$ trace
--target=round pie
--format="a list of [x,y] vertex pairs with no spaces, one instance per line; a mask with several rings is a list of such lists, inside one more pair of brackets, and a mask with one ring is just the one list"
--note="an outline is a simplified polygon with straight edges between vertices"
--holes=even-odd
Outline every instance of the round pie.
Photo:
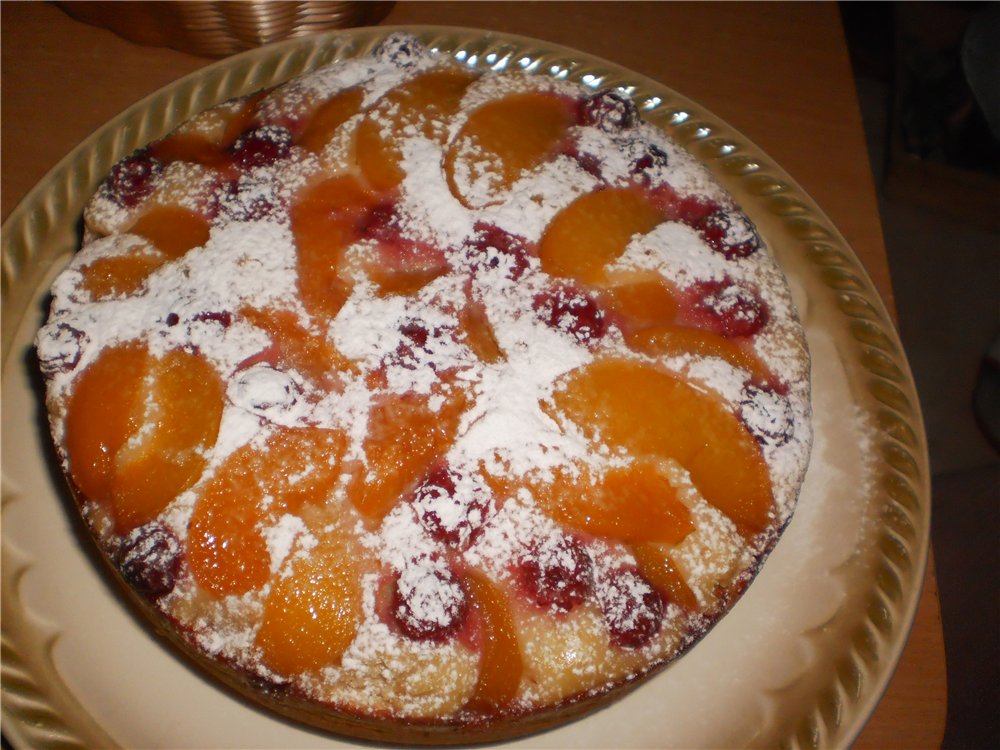
[[793,513],[811,444],[808,353],[786,281],[749,218],[696,160],[641,117],[629,96],[539,75],[478,71],[393,33],[366,55],[336,62],[282,85],[216,106],[116,164],[86,208],[84,245],[53,285],[50,317],[37,337],[53,437],[84,519],[108,562],[156,628],[217,678],[267,707],[315,726],[383,742],[484,742],[541,729],[596,707],[682,654],[731,608],[755,575]]

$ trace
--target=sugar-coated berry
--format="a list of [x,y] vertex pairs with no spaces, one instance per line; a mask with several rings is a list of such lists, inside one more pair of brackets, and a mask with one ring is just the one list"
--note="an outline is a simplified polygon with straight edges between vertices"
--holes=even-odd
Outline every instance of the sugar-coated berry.
[[149,523],[132,530],[122,542],[117,554],[118,565],[124,578],[138,591],[153,600],[172,592],[179,574],[182,560],[182,548],[176,536],[169,530],[157,523]]
[[470,544],[486,522],[490,507],[490,501],[486,489],[471,482],[462,483],[458,474],[443,464],[434,468],[414,491],[412,503],[420,524],[433,539],[461,549]]
[[765,303],[751,290],[728,279],[720,280],[709,280],[698,282],[694,287],[696,309],[712,320],[719,333],[728,338],[752,336],[761,330],[769,320],[769,311]]
[[615,90],[603,90],[585,98],[580,102],[579,117],[580,124],[587,126],[594,126],[610,134],[614,134],[635,126],[640,119],[634,103],[629,97]]
[[760,443],[767,446],[782,446],[791,439],[794,427],[794,416],[789,399],[780,393],[748,383],[743,389],[743,395],[740,405],[740,415],[745,425]]
[[112,200],[122,206],[128,208],[134,208],[146,197],[151,194],[162,171],[164,165],[153,156],[148,148],[144,148],[123,159],[114,165],[105,182],[105,186]]
[[413,640],[441,642],[455,634],[463,625],[469,608],[467,595],[457,575],[447,562],[439,558],[426,556],[412,560],[393,578],[390,612],[394,622],[402,633]]
[[649,643],[660,629],[664,613],[664,605],[661,597],[639,571],[631,567],[623,567],[610,573],[602,583],[601,603],[612,643],[620,648],[639,648]]
[[540,320],[550,327],[570,334],[582,344],[587,344],[604,336],[608,326],[604,312],[594,299],[571,287],[565,286],[535,296],[533,308]]
[[518,568],[522,585],[529,598],[540,606],[566,612],[583,602],[591,592],[593,585],[593,567],[589,556],[578,539],[562,535],[556,539],[531,545],[519,561]]
[[286,128],[268,125],[250,129],[239,136],[234,143],[231,149],[233,159],[236,164],[245,169],[269,166],[280,160],[287,158],[290,154],[293,138],[291,132]]
[[506,268],[506,276],[514,281],[520,279],[529,267],[527,243],[525,239],[488,222],[475,222],[473,236],[465,242],[465,248],[472,251],[473,261],[491,269]]

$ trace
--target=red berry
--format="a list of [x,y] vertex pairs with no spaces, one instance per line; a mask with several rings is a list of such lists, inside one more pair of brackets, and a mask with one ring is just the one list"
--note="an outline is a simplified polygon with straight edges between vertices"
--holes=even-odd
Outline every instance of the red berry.
[[607,323],[604,312],[594,300],[581,292],[570,287],[559,287],[553,291],[540,293],[533,301],[533,309],[540,319],[550,327],[571,334],[581,343],[585,344],[601,338],[607,331]]
[[637,648],[648,644],[659,630],[662,622],[664,606],[661,597],[639,571],[630,567],[624,567],[610,573],[599,588],[599,596],[612,643],[621,648]]
[[605,90],[586,97],[580,102],[578,119],[581,125],[594,126],[610,134],[614,134],[635,126],[639,119],[638,113],[634,103],[630,98],[614,90]]
[[717,252],[721,253],[729,260],[748,257],[759,249],[760,241],[756,231],[746,218],[739,214],[718,210],[705,217],[696,227],[704,240]]
[[792,408],[788,398],[779,393],[747,383],[744,387],[740,408],[740,415],[743,422],[760,444],[772,446],[781,446],[791,439],[794,425]]
[[503,267],[507,269],[507,276],[513,280],[519,280],[529,267],[527,242],[524,238],[510,233],[492,224],[484,222],[475,222],[473,236],[465,242],[465,246],[474,251],[474,259],[487,267],[493,269]]
[[490,504],[486,490],[469,482],[462,484],[460,475],[441,464],[430,472],[414,492],[412,503],[422,527],[436,540],[460,548],[468,546],[486,522]]
[[650,180],[650,173],[656,170],[665,168],[668,164],[668,154],[661,148],[653,144],[648,144],[635,156],[630,166],[630,170],[631,174],[638,176],[643,183],[648,184]]
[[245,169],[268,166],[290,155],[293,137],[289,129],[270,125],[249,129],[239,136],[233,145],[231,150],[235,163]]
[[700,229],[709,216],[719,211],[718,204],[708,199],[694,195],[678,199],[674,208],[676,220],[682,222],[695,229]]
[[592,564],[589,556],[579,541],[571,537],[563,536],[531,547],[519,562],[520,579],[525,591],[532,600],[540,606],[566,612],[584,601],[592,589]]
[[137,591],[150,598],[155,599],[165,595],[173,590],[180,571],[182,559],[182,551],[180,543],[171,531],[156,523],[151,523],[133,529],[123,541],[117,553],[117,559],[122,575]]
[[468,612],[468,601],[466,593],[457,575],[445,561],[435,557],[422,557],[412,560],[393,580],[390,610],[392,618],[402,633],[413,640],[441,642],[452,636],[462,627]]
[[769,311],[766,305],[753,291],[727,278],[723,280],[709,280],[696,283],[691,290],[695,300],[692,312],[702,318],[707,327],[728,338],[752,336],[762,329],[769,320]]
[[132,208],[136,206],[152,192],[163,168],[162,162],[152,156],[148,148],[137,151],[115,164],[104,183],[111,199],[123,207]]
[[55,331],[45,330],[45,335],[40,338],[38,348],[39,364],[44,374],[51,375],[61,372],[68,372],[75,369],[81,358],[84,347],[89,340],[85,333],[65,323],[61,323],[56,326]]
[[235,221],[258,221],[278,216],[284,203],[274,186],[269,180],[255,179],[251,174],[243,174],[239,178],[226,183],[217,195],[217,206],[223,215]]

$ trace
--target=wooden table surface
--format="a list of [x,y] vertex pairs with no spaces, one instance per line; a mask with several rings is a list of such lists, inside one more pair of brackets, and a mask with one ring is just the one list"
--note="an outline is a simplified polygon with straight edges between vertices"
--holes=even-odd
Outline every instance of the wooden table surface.
[[[442,24],[490,29],[540,38],[594,54],[656,79],[689,96],[747,136],[797,180],[823,208],[862,261],[891,310],[893,299],[876,198],[846,44],[835,4],[621,3],[396,3],[384,24]],[[5,2],[2,6],[2,218],[74,146],[116,114],[157,89],[209,63],[207,59],[170,50],[133,45],[104,30],[78,23],[50,4]],[[946,709],[945,667],[937,588],[931,564],[926,577],[920,607],[903,658],[883,700],[856,743],[857,748],[939,748],[943,734]]]

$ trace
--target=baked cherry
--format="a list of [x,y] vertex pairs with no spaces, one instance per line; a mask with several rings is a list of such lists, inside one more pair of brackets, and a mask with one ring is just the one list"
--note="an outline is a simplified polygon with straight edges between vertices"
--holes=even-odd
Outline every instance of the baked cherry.
[[255,179],[250,174],[243,174],[239,178],[226,183],[217,194],[217,209],[223,216],[238,222],[256,221],[280,217],[282,212],[278,210],[284,206],[284,202],[269,182]]
[[693,312],[695,316],[702,316],[711,328],[727,338],[752,336],[761,330],[769,320],[769,311],[767,305],[750,289],[727,278],[720,280],[707,280],[695,283],[690,291],[695,299]]
[[231,153],[236,164],[245,169],[268,166],[278,161],[286,158],[290,155],[293,137],[288,129],[271,125],[249,129],[239,136],[231,148]]
[[570,334],[583,344],[599,339],[607,332],[607,323],[604,312],[594,300],[572,287],[565,286],[536,295],[532,306],[539,319],[550,327]]
[[593,573],[591,559],[578,539],[567,536],[561,536],[554,540],[532,545],[518,563],[521,583],[529,597],[540,606],[566,612],[583,602],[592,589]]
[[463,625],[469,608],[467,595],[458,577],[447,562],[439,558],[427,556],[413,560],[393,579],[391,606],[390,610],[393,620],[403,634],[414,640],[442,642],[455,634]]
[[111,199],[123,207],[132,208],[136,206],[153,191],[157,180],[163,169],[163,163],[153,156],[148,148],[144,148],[121,160],[113,166],[105,184]]
[[181,545],[173,533],[158,523],[150,523],[135,528],[126,536],[118,550],[117,561],[122,574],[129,583],[141,593],[150,598],[155,599],[170,593],[173,589],[180,572],[182,557]]
[[458,547],[464,547],[468,545],[486,522],[490,504],[486,489],[467,483],[459,490],[461,477],[446,465],[442,464],[434,468],[415,490],[412,503],[420,523],[433,539]]
[[648,644],[660,629],[664,613],[664,606],[661,597],[639,571],[631,567],[622,567],[608,574],[599,590],[599,596],[612,643],[620,648],[637,648]]
[[580,124],[587,126],[594,126],[607,133],[614,134],[635,126],[640,118],[634,103],[630,98],[614,90],[604,90],[588,96],[581,101],[578,116]]
[[480,221],[475,223],[473,236],[465,241],[465,246],[474,251],[474,260],[478,259],[483,266],[493,269],[506,268],[506,276],[514,281],[520,279],[529,267],[527,242],[524,238],[506,231],[493,224]]
[[743,389],[743,395],[740,405],[740,415],[743,422],[760,444],[772,446],[780,446],[791,440],[794,424],[792,408],[788,398],[777,392],[748,383]]

